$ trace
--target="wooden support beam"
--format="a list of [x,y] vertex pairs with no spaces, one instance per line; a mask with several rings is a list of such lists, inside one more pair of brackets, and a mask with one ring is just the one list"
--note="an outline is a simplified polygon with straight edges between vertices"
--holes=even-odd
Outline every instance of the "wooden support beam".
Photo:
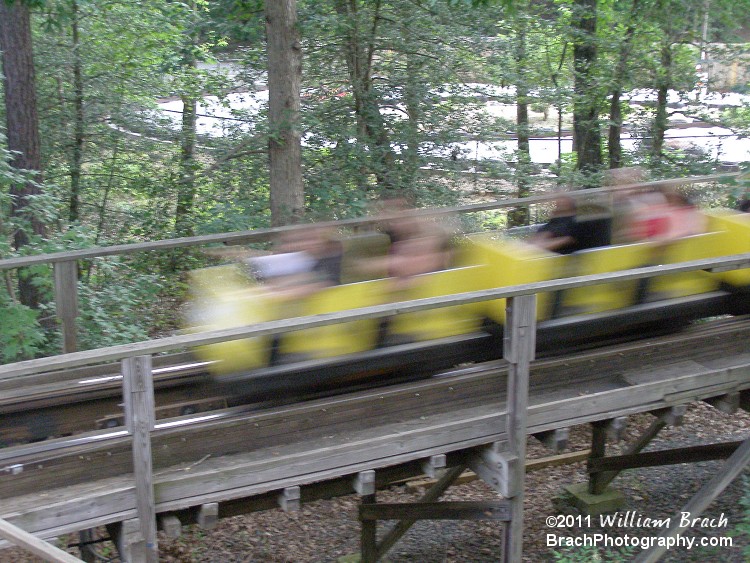
[[125,359],[122,363],[124,403],[127,429],[132,436],[132,448],[137,511],[141,537],[145,544],[143,561],[150,563],[158,563],[158,551],[156,531],[156,521],[151,452],[151,433],[155,424],[154,397],[151,356],[139,356]]
[[534,434],[533,436],[546,447],[557,454],[567,447],[569,436],[569,428],[561,428],[559,429],[552,430]]
[[427,477],[435,478],[438,470],[444,469],[446,466],[446,455],[444,454],[432,455],[429,459],[422,462],[422,469]]
[[[589,467],[598,460],[605,457],[606,453],[606,443],[607,439],[618,441],[622,439],[623,434],[627,424],[627,417],[615,417],[617,418],[599,421],[592,423],[592,441],[591,454],[589,460]],[[606,475],[601,472],[594,471],[590,471],[589,484],[588,489],[590,494],[601,494],[616,475]]]
[[740,392],[740,402],[739,407],[745,411],[750,411],[750,390],[745,390]]
[[540,470],[545,468],[570,464],[586,461],[589,457],[591,452],[588,449],[586,450],[570,452],[526,461],[526,473]]
[[207,530],[213,529],[217,526],[219,517],[219,505],[216,501],[211,503],[206,503],[201,505],[197,516],[197,523],[200,528]]
[[704,401],[721,412],[727,414],[733,414],[740,408],[740,392],[735,393],[731,393],[708,399]]
[[3,519],[0,519],[0,537],[3,538],[43,559],[52,563],[81,563],[81,560],[68,553],[33,535]]
[[[741,445],[730,457],[721,468],[690,500],[681,510],[679,514],[688,513],[693,518],[698,518],[711,503],[750,463],[750,439],[746,439]],[[647,550],[642,552],[633,560],[637,563],[656,563],[666,553],[668,548],[666,542],[662,544],[655,543]],[[679,515],[671,518],[671,525],[660,533],[658,537],[667,538],[672,538],[682,535],[690,526],[683,525],[682,519]]]
[[182,533],[182,524],[179,518],[173,514],[167,514],[159,517],[160,526],[165,535],[169,538],[175,539],[180,537]]
[[98,557],[92,546],[95,535],[92,529],[79,531],[79,548],[81,560],[87,563],[97,563]]
[[357,473],[353,480],[353,487],[357,494],[368,496],[375,494],[375,480],[376,476],[374,470],[367,470]]
[[[62,338],[62,350],[63,354],[77,352],[78,285],[78,261],[74,259],[53,263],[54,295],[57,320],[61,330]],[[79,538],[81,545],[81,555],[83,560],[89,562],[95,561],[96,556],[86,542],[90,542],[93,535],[92,530],[84,530],[79,533]]]
[[[373,520],[361,520],[361,550],[360,559],[361,563],[376,563],[378,559],[377,530],[377,521]],[[377,502],[376,493],[371,495],[363,496],[360,508],[364,504],[373,504]]]
[[510,501],[505,500],[501,501],[481,501],[477,502],[467,501],[438,502],[396,503],[379,503],[360,506],[360,519],[364,521],[369,520],[419,520],[423,519],[486,520],[494,520],[509,521],[511,516]]
[[292,486],[284,489],[278,497],[279,507],[286,512],[291,512],[299,510],[300,508],[301,491],[299,486]]
[[[590,450],[584,450],[571,452],[535,459],[526,460],[525,469],[526,473],[532,472],[551,467],[566,465],[586,461],[590,455]],[[434,479],[422,478],[424,479],[410,480],[407,483],[407,487],[412,490],[423,489],[433,486],[438,480]],[[463,484],[472,482],[480,478],[473,471],[467,470],[462,473],[453,484]]]
[[590,461],[588,468],[589,472],[619,471],[627,469],[706,461],[728,458],[742,443],[741,441],[728,442],[678,448],[640,453],[606,457]]
[[[589,459],[591,463],[605,456],[606,452],[606,443],[609,425],[609,421],[599,421],[592,424],[592,439],[591,454]],[[601,494],[606,487],[602,473],[591,473],[589,479],[589,485],[588,489],[590,494]]]

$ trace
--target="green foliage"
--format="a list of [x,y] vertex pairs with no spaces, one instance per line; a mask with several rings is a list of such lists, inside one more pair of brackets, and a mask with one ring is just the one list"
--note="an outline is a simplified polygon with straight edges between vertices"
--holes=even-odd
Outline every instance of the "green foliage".
[[102,258],[95,261],[89,266],[88,279],[79,284],[80,309],[79,336],[81,348],[90,349],[149,339],[153,318],[146,312],[153,311],[153,304],[159,301],[163,284],[159,276],[139,273],[125,261],[111,258]]
[[710,207],[719,207],[736,208],[742,199],[750,198],[750,164],[746,163],[743,172],[740,176],[725,177],[717,182],[722,188],[712,201],[708,202]]
[[39,323],[39,312],[10,299],[7,293],[0,292],[0,315],[4,321],[0,325],[0,363],[6,363],[33,358],[41,349],[45,341],[45,334]]
[[750,131],[750,105],[746,105],[741,107],[733,107],[723,111],[721,117],[721,121],[728,126],[736,130],[741,130],[746,136]]
[[[152,330],[160,324],[159,311],[153,304],[164,301],[165,284],[162,276],[144,270],[140,261],[122,257],[96,259],[83,265],[78,286],[79,306],[78,329],[80,349],[88,349],[148,339]],[[59,334],[52,321],[54,314],[52,271],[48,265],[44,264],[21,269],[18,275],[30,276],[41,290],[44,302],[38,310],[32,310],[14,301],[7,292],[7,287],[12,287],[13,280],[8,272],[6,292],[0,291],[0,313],[4,321],[0,325],[0,360],[5,363],[59,352]],[[24,255],[59,252],[93,247],[92,233],[83,227],[77,227],[44,241],[38,241],[24,247]],[[173,288],[169,288],[171,294],[178,294]],[[171,328],[175,323],[170,320]]]

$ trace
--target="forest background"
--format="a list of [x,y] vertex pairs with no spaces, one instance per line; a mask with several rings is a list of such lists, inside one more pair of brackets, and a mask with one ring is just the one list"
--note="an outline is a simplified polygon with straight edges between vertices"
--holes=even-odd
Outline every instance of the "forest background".
[[[640,165],[653,179],[713,172],[721,164],[708,155],[672,148],[665,141],[674,91],[688,103],[697,90],[713,87],[703,82],[712,57],[738,61],[747,49],[743,38],[750,20],[750,0],[266,0],[0,0],[0,43],[3,71],[0,141],[0,259],[90,247],[276,226],[299,221],[340,219],[366,215],[371,202],[388,190],[409,191],[420,206],[455,205],[480,198],[521,197],[556,186],[585,187],[600,185],[607,170]],[[79,269],[79,347],[90,348],[140,340],[171,330],[187,285],[181,272],[210,263],[206,255],[173,251],[87,260]],[[0,292],[0,363],[54,353],[60,348],[49,265],[4,271]],[[528,143],[535,136],[560,136],[573,133],[574,149],[545,170],[531,162]],[[750,130],[750,106],[716,112],[695,104],[679,111],[743,134]],[[221,135],[199,135],[199,101],[210,96],[226,109]],[[502,159],[477,161],[464,148],[466,141],[488,142],[513,138],[517,148]],[[528,224],[527,209],[506,214],[474,217],[469,228]],[[230,107],[230,96],[268,89],[268,103],[252,110]],[[624,94],[638,88],[654,92],[653,104],[634,106]],[[175,121],[155,111],[159,101],[180,101]],[[515,106],[515,115],[500,117],[484,109],[492,102]],[[641,138],[633,150],[624,150],[621,141],[624,127]]]

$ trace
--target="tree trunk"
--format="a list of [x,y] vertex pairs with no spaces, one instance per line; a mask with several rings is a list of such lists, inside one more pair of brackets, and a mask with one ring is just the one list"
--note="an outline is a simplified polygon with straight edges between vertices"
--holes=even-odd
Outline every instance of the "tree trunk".
[[84,116],[84,89],[82,73],[82,64],[80,52],[78,5],[77,0],[72,0],[71,5],[72,19],[71,24],[72,32],[74,107],[74,136],[70,167],[71,187],[69,202],[69,222],[78,222],[80,215],[80,187],[85,129]]
[[[526,49],[526,23],[525,14],[521,13],[516,22],[515,49],[514,56],[516,68],[517,116],[516,130],[517,136],[517,165],[516,169],[517,197],[523,198],[530,196],[530,186],[529,175],[531,171],[529,115],[528,115],[529,89],[526,74],[527,62]],[[508,226],[512,227],[529,224],[529,208],[524,206],[513,210],[508,215]]]
[[192,95],[182,95],[183,106],[181,136],[180,167],[180,174],[175,215],[175,232],[178,237],[192,236],[194,232],[191,216],[195,197],[195,171],[196,167],[195,158],[197,101]]
[[412,38],[408,19],[402,22],[401,31],[402,37],[407,48],[406,56],[406,79],[404,85],[404,100],[408,118],[406,150],[404,152],[404,172],[400,181],[401,186],[412,185],[418,173],[420,164],[419,147],[420,134],[419,127],[422,118],[421,103],[424,93],[424,83],[421,78],[422,70],[419,59],[412,51]]
[[[0,49],[2,53],[3,81],[5,96],[6,125],[8,148],[15,153],[10,164],[16,168],[32,171],[34,181],[10,185],[10,193],[12,198],[11,216],[22,217],[32,197],[40,193],[41,169],[41,155],[38,123],[30,16],[29,8],[24,2],[16,1],[10,4],[2,0],[0,4]],[[28,225],[15,231],[13,244],[16,249],[28,244],[31,234],[45,235],[45,226],[38,216],[31,215],[28,219]],[[22,303],[31,306],[39,305],[39,293],[28,276],[19,275],[19,296]]]
[[672,50],[670,45],[666,44],[662,47],[661,54],[661,75],[657,89],[657,99],[656,112],[652,130],[652,157],[655,163],[660,162],[663,155],[665,133],[668,125],[667,105],[668,99],[668,91],[671,85]]
[[[599,170],[602,164],[601,147],[595,79],[593,74],[597,51],[596,46],[597,0],[575,0],[573,20],[574,66],[575,81],[574,90],[574,142],[577,155],[577,169],[588,175]],[[594,182],[585,182],[589,188]]]
[[297,25],[296,0],[275,0],[265,2],[268,62],[269,109],[270,134],[269,138],[270,194],[272,225],[278,226],[290,223],[304,214],[304,196],[301,165],[301,140],[298,124],[300,108],[301,59],[302,55]]
[[628,61],[637,24],[637,17],[639,9],[639,0],[633,0],[624,39],[620,46],[618,61],[614,72],[610,106],[610,120],[608,140],[609,169],[622,168],[622,149],[621,145],[622,115],[620,100],[622,93]]
[[372,69],[375,39],[380,18],[381,0],[374,1],[372,22],[367,31],[360,31],[360,18],[357,0],[336,0],[336,12],[347,20],[344,53],[352,87],[359,137],[370,149],[372,167],[379,187],[387,189],[395,187],[392,175],[392,171],[395,158],[380,110],[378,97],[372,85]]

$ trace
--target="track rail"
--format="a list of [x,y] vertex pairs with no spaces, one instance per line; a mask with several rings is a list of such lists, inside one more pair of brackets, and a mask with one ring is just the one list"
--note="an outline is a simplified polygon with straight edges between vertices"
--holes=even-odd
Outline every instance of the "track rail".
[[[451,415],[452,411],[501,403],[506,362],[500,360],[449,370],[429,379],[286,405],[245,405],[194,415],[166,419],[158,422],[153,435],[155,452],[169,448],[171,453],[162,460],[156,452],[154,463],[162,465],[230,454],[249,446],[249,437],[243,427],[259,428],[272,421],[292,424],[303,437],[313,440],[319,437],[314,428],[301,430],[310,416],[330,417],[351,407],[357,414],[336,422],[342,433],[349,433],[362,422],[361,413],[367,411],[367,421],[385,424],[414,410],[422,416]],[[633,385],[627,380],[645,369],[655,380],[668,379],[681,370],[688,372],[700,364],[706,369],[719,369],[723,363],[737,365],[750,360],[750,354],[745,345],[750,335],[750,322],[745,318],[709,322],[682,333],[562,356],[537,360],[532,366],[531,383],[534,400],[554,401],[609,389],[623,389]],[[107,464],[107,470],[94,463],[99,476],[128,472],[130,439],[124,430],[105,430],[0,450],[0,470],[9,473],[24,468],[24,476],[14,480],[12,491],[0,485],[0,497],[19,491],[18,485],[28,478],[33,490],[35,467],[65,466],[81,456],[93,463],[95,459]],[[72,484],[70,480],[83,482],[94,476],[83,470],[72,475],[62,471],[52,477],[52,482]],[[331,426],[324,426],[323,434],[331,431]]]
[[[320,394],[342,393],[364,387],[427,377],[465,361],[480,362],[498,357],[500,345],[496,338],[480,334],[441,340],[437,342],[395,346],[333,360],[303,362],[258,370],[251,376],[241,376],[233,383],[217,385],[206,371],[207,362],[198,362],[189,354],[177,354],[158,358],[153,374],[157,395],[157,420],[207,412],[247,403],[271,405],[316,397]],[[0,382],[0,442],[8,445],[103,429],[117,428],[124,424],[122,405],[122,376],[118,373],[119,365],[111,364],[90,368],[76,368]],[[633,324],[629,316],[648,321],[648,311],[638,309],[613,318],[611,313],[582,322],[578,319],[560,319],[542,324],[538,337],[541,349],[548,348],[547,355],[604,345],[596,337],[598,332],[611,330],[612,321]],[[576,342],[570,335],[577,330],[587,337]],[[658,308],[650,312],[652,318],[660,318]],[[726,329],[708,329],[704,325],[692,332]],[[635,338],[632,333],[618,337],[625,340]],[[261,395],[257,382],[261,382],[265,388]],[[605,343],[618,339],[611,336]],[[292,395],[289,389],[300,389]]]

